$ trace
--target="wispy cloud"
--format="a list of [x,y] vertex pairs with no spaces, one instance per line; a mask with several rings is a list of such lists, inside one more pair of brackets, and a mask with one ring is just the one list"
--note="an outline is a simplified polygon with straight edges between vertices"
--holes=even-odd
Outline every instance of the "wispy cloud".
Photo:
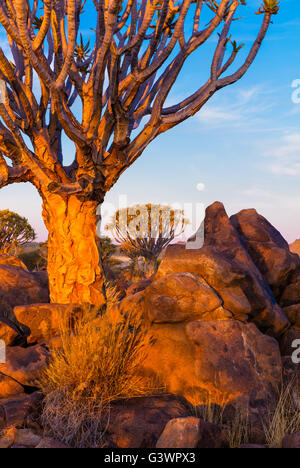
[[264,114],[272,109],[274,105],[274,101],[270,98],[270,94],[269,90],[265,90],[262,86],[256,86],[246,89],[235,90],[234,94],[228,93],[222,104],[216,105],[214,103],[208,104],[198,113],[196,117],[199,122],[212,128],[215,128],[227,126],[238,128],[239,127],[245,127],[249,130],[253,129],[254,126],[259,128],[263,122]]
[[267,149],[263,152],[263,156],[267,157],[272,159],[272,162],[268,164],[268,167],[271,172],[275,174],[297,177],[300,177],[300,133],[291,133],[286,135],[285,135],[269,144]]

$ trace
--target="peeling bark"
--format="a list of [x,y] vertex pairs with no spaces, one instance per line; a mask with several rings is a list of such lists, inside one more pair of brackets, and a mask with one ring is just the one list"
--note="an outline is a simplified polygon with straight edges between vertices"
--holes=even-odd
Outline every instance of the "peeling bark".
[[104,277],[99,254],[96,231],[97,219],[96,211],[98,203],[94,201],[80,201],[77,196],[64,197],[49,193],[43,194],[43,218],[49,233],[48,246],[48,268],[51,302],[63,304],[74,303],[88,303],[100,306],[104,305]]

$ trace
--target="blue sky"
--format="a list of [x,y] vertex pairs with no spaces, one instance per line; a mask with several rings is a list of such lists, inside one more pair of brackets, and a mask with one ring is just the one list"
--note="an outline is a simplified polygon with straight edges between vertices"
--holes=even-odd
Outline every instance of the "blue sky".
[[[126,195],[129,205],[136,202],[183,203],[203,204],[207,206],[217,200],[224,202],[229,215],[245,208],[255,208],[275,225],[290,242],[300,237],[300,93],[292,85],[298,78],[300,90],[300,0],[282,0],[280,14],[275,17],[267,38],[254,64],[246,76],[239,83],[216,94],[196,116],[162,135],[148,147],[140,159],[122,177],[106,198],[106,202],[118,207],[119,195]],[[27,217],[38,232],[40,241],[48,237],[41,218],[41,202],[34,188],[27,184],[19,184],[0,190],[0,209],[11,209]],[[215,38],[202,50],[198,51],[188,62],[170,96],[170,102],[176,102],[197,89],[207,76],[210,53],[215,44]],[[246,43],[244,53],[255,37],[261,17],[253,15],[261,1],[252,0],[244,10],[245,18],[234,24],[233,38]],[[196,190],[199,183],[205,186],[203,191]],[[89,24],[85,23],[85,35],[89,33]],[[299,100],[298,104],[292,100],[292,93]],[[66,151],[71,152],[67,144]]]

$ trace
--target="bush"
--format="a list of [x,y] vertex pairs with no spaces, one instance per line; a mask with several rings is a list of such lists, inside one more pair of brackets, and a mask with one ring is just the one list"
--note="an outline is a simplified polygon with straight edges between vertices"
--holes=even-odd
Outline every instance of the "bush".
[[151,339],[141,324],[141,316],[130,317],[123,321],[110,323],[106,317],[96,317],[95,312],[87,312],[72,326],[62,319],[60,327],[62,343],[61,348],[53,350],[50,364],[43,374],[40,384],[45,397],[45,404],[42,417],[42,423],[51,435],[73,447],[81,448],[101,446],[101,436],[105,430],[104,415],[108,412],[110,403],[117,400],[148,395],[152,393],[154,389],[152,383],[139,376],[138,370],[145,358],[149,347],[151,343]]
[[17,251],[19,246],[34,240],[36,236],[34,229],[30,225],[27,219],[15,213],[8,210],[0,211],[0,250],[1,254],[13,254]]

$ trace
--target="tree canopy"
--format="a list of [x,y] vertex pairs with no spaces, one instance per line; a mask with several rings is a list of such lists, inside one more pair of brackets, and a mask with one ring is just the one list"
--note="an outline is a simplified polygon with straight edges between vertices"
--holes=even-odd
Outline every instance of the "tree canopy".
[[[213,94],[243,77],[256,57],[271,22],[272,15],[278,13],[279,2],[275,0],[264,0],[256,13],[262,15],[261,28],[244,59],[236,61],[243,44],[238,44],[229,33],[232,23],[240,18],[240,8],[246,8],[246,0],[93,0],[86,3],[80,0],[0,0],[0,25],[6,32],[10,53],[0,47],[0,77],[6,85],[2,89],[3,98],[0,104],[0,187],[15,182],[32,181],[43,197],[46,193],[76,194],[83,199],[103,200],[104,195],[118,179],[121,173],[133,163],[154,138],[198,112]],[[168,106],[166,100],[188,57],[209,40],[215,32],[217,41],[209,67],[208,79],[199,84],[199,88],[178,103]],[[70,165],[64,162],[62,147],[63,133],[72,141],[76,148],[74,160]],[[83,40],[81,15],[93,16],[92,7],[96,21],[89,40]]]
[[0,254],[10,254],[15,252],[18,247],[28,242],[32,242],[36,237],[34,229],[29,224],[27,219],[15,213],[8,210],[0,211]]

